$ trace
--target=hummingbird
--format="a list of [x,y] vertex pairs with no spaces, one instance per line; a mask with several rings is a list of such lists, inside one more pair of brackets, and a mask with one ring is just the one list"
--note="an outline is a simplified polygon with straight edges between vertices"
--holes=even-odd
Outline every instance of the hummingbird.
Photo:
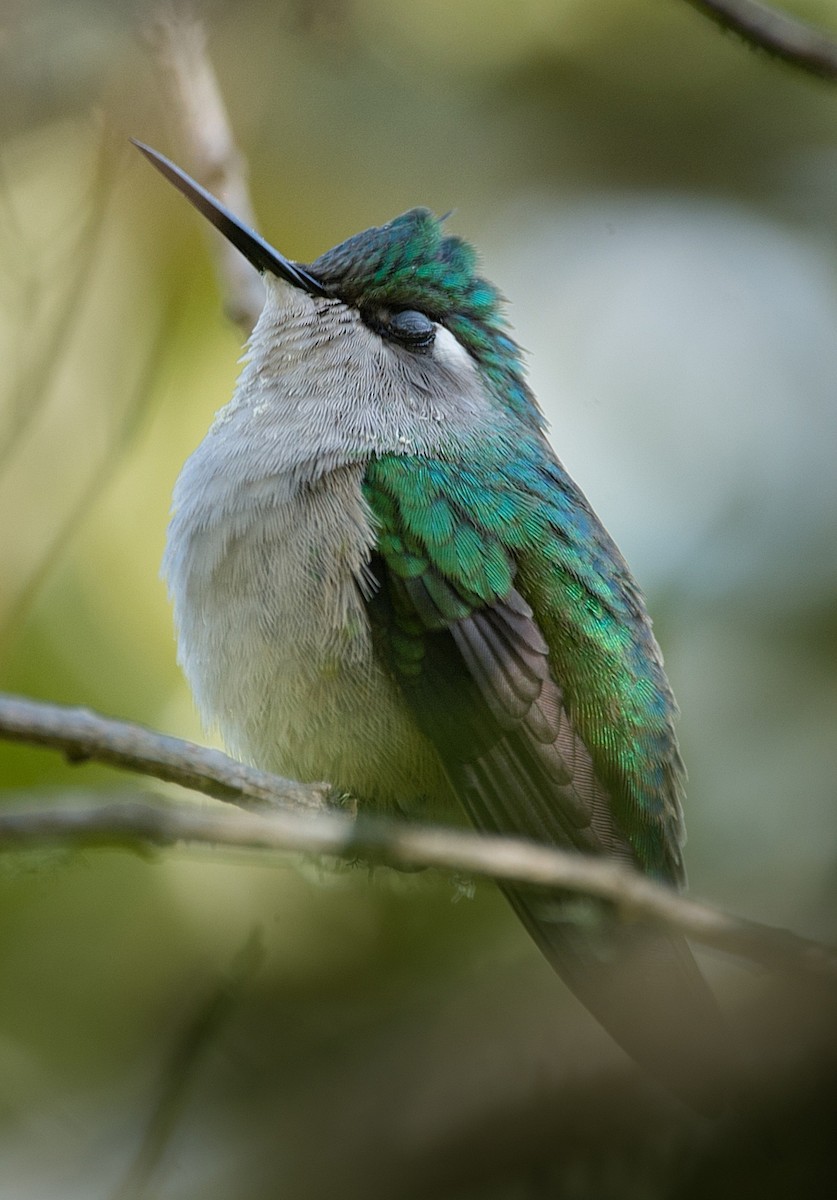
[[[266,296],[234,394],[183,468],[176,485],[163,567],[174,609],[178,655],[205,723],[218,729],[231,752],[259,766],[306,781],[325,779],[367,811],[435,821],[469,821],[478,829],[615,860],[677,889],[684,884],[683,766],[675,732],[677,710],[642,594],[620,552],[547,440],[545,419],[528,385],[499,291],[480,274],[475,249],[422,207],[345,240],[307,265],[284,257],[166,157],[137,141],[138,148],[262,274]],[[672,1090],[704,1110],[698,1084],[706,1051],[724,1042],[722,1016],[684,938],[673,932],[620,923],[604,904],[502,882],[501,888],[528,933],[568,986],[627,1053]]]

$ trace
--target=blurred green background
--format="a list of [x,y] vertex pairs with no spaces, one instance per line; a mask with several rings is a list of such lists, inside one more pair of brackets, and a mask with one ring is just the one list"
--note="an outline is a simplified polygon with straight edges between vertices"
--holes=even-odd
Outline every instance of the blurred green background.
[[[237,136],[248,161],[261,231],[289,256],[307,261],[346,236],[416,204],[454,213],[449,226],[480,246],[485,273],[503,289],[559,454],[614,534],[646,591],[682,713],[681,736],[690,775],[687,859],[693,893],[743,914],[827,939],[837,937],[837,696],[834,661],[837,644],[837,91],[751,51],[678,0],[275,0],[197,5]],[[707,1136],[635,1070],[555,978],[490,886],[468,900],[456,883],[181,851],[152,856],[48,851],[0,857],[0,1198],[129,1197],[449,1197],[774,1195],[813,1188],[820,1150],[796,1135],[835,1096],[823,997],[714,956],[704,959],[758,1086],[734,1132]],[[222,316],[204,227],[193,211],[126,144],[132,134],[188,163],[145,36],[153,5],[7,0],[0,17],[0,650],[3,689],[99,709],[191,738],[202,734],[177,666],[168,604],[158,571],[176,472],[234,386],[241,336]],[[142,786],[101,768],[69,768],[57,756],[0,744],[0,781],[10,794]],[[799,0],[793,11],[837,33],[834,0]],[[753,1150],[737,1185],[732,1144]]]

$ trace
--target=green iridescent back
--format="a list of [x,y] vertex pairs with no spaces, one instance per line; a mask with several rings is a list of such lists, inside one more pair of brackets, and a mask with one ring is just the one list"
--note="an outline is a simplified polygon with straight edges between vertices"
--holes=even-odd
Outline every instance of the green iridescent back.
[[[573,722],[611,795],[614,815],[644,870],[673,881],[682,879],[680,803],[683,771],[674,733],[675,706],[641,596],[621,555],[542,435],[543,418],[523,378],[520,350],[508,331],[499,290],[478,275],[475,250],[459,238],[444,235],[442,222],[425,209],[413,209],[384,226],[365,231],[324,254],[310,268],[314,275],[360,311],[378,306],[418,309],[450,330],[474,358],[501,417],[495,438],[481,441],[466,458],[459,448],[433,458],[388,454],[369,463],[364,490],[379,530],[378,551],[394,578],[424,580],[449,623],[502,600],[514,585],[530,605],[549,646],[553,675],[562,688]],[[421,674],[429,622],[402,604],[390,633],[393,668],[407,681]]]
[[[379,550],[393,574],[404,579],[425,576],[450,622],[505,597],[513,583],[532,608],[549,645],[554,676],[562,686],[574,723],[594,759],[600,778],[612,790],[613,812],[645,870],[673,881],[681,879],[679,808],[683,774],[673,728],[675,706],[640,596],[620,554],[556,460],[530,453],[509,460],[499,454],[479,464],[386,455],[368,465],[365,493],[380,527]],[[401,613],[393,661],[405,677],[420,672],[426,624]]]

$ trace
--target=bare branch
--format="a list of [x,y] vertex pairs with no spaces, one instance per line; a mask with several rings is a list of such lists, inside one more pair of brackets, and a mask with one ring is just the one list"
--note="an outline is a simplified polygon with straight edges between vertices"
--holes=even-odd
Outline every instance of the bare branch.
[[802,70],[828,80],[837,80],[837,40],[799,20],[770,8],[756,0],[688,0],[692,5],[722,26],[735,32],[752,45],[769,53]]
[[335,812],[303,813],[279,809],[265,815],[130,801],[76,809],[22,809],[0,812],[0,849],[8,851],[54,844],[160,847],[189,844],[258,852],[289,853],[367,860],[397,867],[419,866],[520,883],[543,889],[569,891],[610,902],[620,920],[653,922],[674,929],[707,946],[733,953],[780,972],[802,972],[837,983],[837,950],[783,930],[739,918],[686,898],[617,863],[510,838],[475,834],[464,830],[415,826],[400,822],[352,818]]
[[[179,127],[186,154],[196,178],[249,226],[255,227],[256,221],[246,179],[246,163],[236,146],[231,126],[214,70],[207,53],[205,31],[202,24],[169,6],[158,16],[150,32],[160,79]],[[258,273],[224,237],[212,232],[216,270],[227,316],[249,336],[261,312],[264,302],[264,288]]]
[[837,951],[786,931],[737,918],[686,898],[611,860],[592,858],[512,838],[487,836],[451,828],[433,828],[379,820],[358,820],[326,808],[326,785],[303,785],[266,774],[235,762],[224,754],[127,723],[109,720],[84,709],[69,709],[0,694],[0,736],[59,749],[74,761],[91,759],[174,782],[258,812],[238,813],[134,801],[73,809],[22,809],[0,812],[0,848],[10,850],[49,844],[163,846],[190,843],[246,850],[366,859],[397,867],[432,867],[446,871],[513,881],[541,889],[569,891],[609,902],[620,919],[654,922],[678,930],[702,944],[742,956],[777,971],[799,971],[837,982]]
[[175,783],[247,809],[271,807],[320,808],[327,803],[329,790],[325,784],[300,784],[247,766],[218,751],[149,730],[141,725],[109,719],[84,708],[66,708],[0,692],[0,738],[47,747],[63,752],[70,762],[78,763],[91,760]]

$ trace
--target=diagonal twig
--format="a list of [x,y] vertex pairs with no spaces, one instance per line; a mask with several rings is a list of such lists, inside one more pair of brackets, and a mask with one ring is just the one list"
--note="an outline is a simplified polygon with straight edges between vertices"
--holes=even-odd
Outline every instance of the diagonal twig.
[[208,1048],[232,1014],[243,992],[264,960],[264,948],[259,930],[254,930],[231,964],[227,972],[191,1015],[174,1047],[162,1079],[156,1103],[151,1113],[143,1137],[125,1178],[113,1195],[112,1200],[142,1200],[171,1141],[186,1101],[190,1084]]
[[723,27],[736,33],[751,45],[763,50],[795,67],[824,79],[837,81],[837,39],[797,19],[755,0],[686,0],[694,7]]
[[283,807],[319,808],[325,805],[329,789],[323,784],[299,784],[245,765],[218,751],[191,742],[154,732],[138,724],[110,719],[84,708],[68,708],[0,692],[0,736],[8,740],[49,747],[63,753],[72,762],[94,761],[158,778],[246,808]]
[[[219,85],[206,48],[206,31],[200,22],[176,10],[173,5],[161,10],[149,32],[161,84],[169,98],[186,154],[197,179],[225,204],[245,223],[254,227],[256,222],[247,182],[246,162],[237,147]],[[213,232],[212,241],[216,272],[223,297],[225,314],[249,336],[261,312],[264,302],[264,288],[259,274],[229,241]]]

